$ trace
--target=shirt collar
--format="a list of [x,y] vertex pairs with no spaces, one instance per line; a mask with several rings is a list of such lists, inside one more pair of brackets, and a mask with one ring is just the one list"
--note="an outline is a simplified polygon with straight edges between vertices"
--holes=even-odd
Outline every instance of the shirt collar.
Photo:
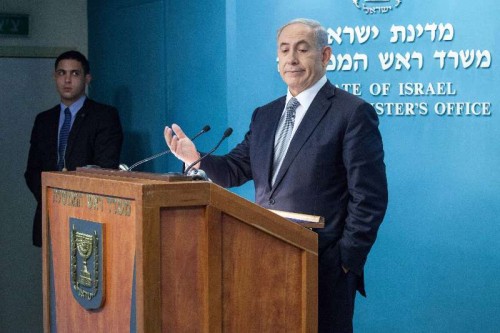
[[72,117],[73,120],[75,116],[78,111],[82,108],[84,103],[86,99],[86,95],[84,95],[79,98],[79,99],[69,106],[64,105],[66,104],[60,103],[61,111],[62,115],[67,107],[69,107]]

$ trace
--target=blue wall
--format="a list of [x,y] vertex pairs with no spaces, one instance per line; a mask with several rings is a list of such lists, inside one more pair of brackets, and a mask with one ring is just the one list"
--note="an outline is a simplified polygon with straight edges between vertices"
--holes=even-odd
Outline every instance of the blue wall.
[[[88,1],[89,36],[93,41],[89,46],[89,58],[93,79],[90,89],[90,96],[96,100],[114,105],[119,109],[124,130],[125,137],[122,161],[129,165],[164,148],[160,139],[166,119],[166,72],[165,21],[164,17],[165,5],[162,1]],[[155,160],[150,166],[159,163]]]
[[[225,23],[225,2],[215,1],[205,4],[188,4],[162,1],[133,0],[129,1],[88,1],[89,36],[93,41],[89,46],[89,58],[94,79],[89,96],[97,100],[112,104],[119,109],[125,132],[125,138],[122,161],[129,165],[166,149],[163,134],[164,125],[176,122],[182,125],[189,136],[199,132],[204,125],[209,124],[213,127],[209,138],[199,141],[201,149],[209,150],[222,134],[227,122],[226,88]],[[138,170],[162,172],[180,171],[181,164],[173,158],[162,157],[136,168]]]
[[[122,160],[128,164],[165,149],[162,134],[164,125],[179,122],[188,134],[194,134],[207,123],[213,129],[197,142],[200,150],[207,150],[215,144],[226,127],[231,126],[236,131],[219,150],[221,154],[239,142],[246,131],[253,108],[284,94],[287,90],[277,72],[275,33],[281,24],[295,17],[312,17],[333,29],[339,27],[376,26],[380,32],[379,36],[364,43],[350,43],[347,35],[343,35],[343,44],[332,44],[335,54],[366,54],[370,60],[367,70],[330,70],[327,75],[333,83],[360,83],[362,98],[375,103],[425,103],[429,111],[427,115],[403,116],[380,115],[381,129],[384,140],[390,192],[389,209],[366,267],[368,298],[358,297],[354,327],[361,332],[497,332],[500,325],[500,241],[496,238],[500,231],[500,177],[498,172],[500,161],[499,119],[497,114],[499,77],[493,73],[498,48],[494,37],[499,25],[494,15],[499,7],[493,0],[457,3],[449,0],[425,4],[407,1],[385,14],[367,15],[351,1],[332,0],[328,1],[218,1],[185,3],[170,1],[109,1],[89,0],[89,54],[94,76],[91,95],[99,100],[114,104],[119,108],[126,131],[126,142]],[[431,40],[429,32],[412,42],[390,43],[392,25],[408,26],[448,23],[454,26],[454,38],[449,41]],[[450,59],[442,69],[433,55],[435,51],[464,50],[489,50],[492,60],[489,68],[455,68]],[[401,82],[453,82],[457,95],[433,96],[399,96],[396,86]],[[433,109],[438,102],[491,102],[491,116],[438,116]],[[382,69],[377,55],[384,52],[420,52],[424,58],[422,69],[412,60],[410,69]],[[179,170],[180,164],[176,159],[163,157],[141,169],[158,172]],[[367,88],[373,83],[392,83],[392,90],[388,96],[373,96]],[[254,193],[250,184],[234,191],[252,200]]]

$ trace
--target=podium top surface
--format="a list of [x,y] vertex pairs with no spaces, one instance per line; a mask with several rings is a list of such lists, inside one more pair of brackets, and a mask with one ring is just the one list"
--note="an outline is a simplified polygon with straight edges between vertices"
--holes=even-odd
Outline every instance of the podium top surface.
[[140,172],[130,172],[117,170],[80,168],[75,171],[57,172],[42,172],[42,187],[44,192],[47,187],[63,191],[94,195],[111,198],[118,198],[138,202],[143,209],[161,209],[173,207],[209,206],[241,220],[247,224],[275,235],[308,251],[317,254],[317,233],[308,228],[322,227],[322,224],[300,223],[282,214],[278,214],[257,205],[211,182],[205,181],[193,181],[191,177],[180,174],[156,174]]
[[192,177],[185,175],[181,173],[165,173],[161,174],[157,173],[140,172],[134,171],[125,171],[112,169],[90,168],[86,168],[82,167],[76,169],[75,174],[87,175],[100,176],[107,178],[111,177],[115,177],[127,179],[141,179],[141,181],[148,180],[155,180],[164,182],[185,181],[192,181]]

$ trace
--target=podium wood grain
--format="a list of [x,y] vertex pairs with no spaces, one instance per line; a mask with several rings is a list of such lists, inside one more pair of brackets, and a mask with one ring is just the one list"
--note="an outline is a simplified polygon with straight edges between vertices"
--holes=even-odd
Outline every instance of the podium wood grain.
[[[75,172],[55,172],[43,174],[43,238],[44,330],[49,333],[52,327],[62,332],[315,332],[317,324],[317,234],[274,214],[209,182],[197,182],[141,173],[127,173],[103,170],[95,171],[79,170]],[[72,296],[70,276],[70,226],[68,221],[70,217],[97,222],[104,225],[105,303],[98,311],[85,310]],[[53,197],[58,190],[102,197],[123,199],[130,203],[130,216],[120,215],[108,209],[90,209],[83,205],[77,207],[59,204]]]

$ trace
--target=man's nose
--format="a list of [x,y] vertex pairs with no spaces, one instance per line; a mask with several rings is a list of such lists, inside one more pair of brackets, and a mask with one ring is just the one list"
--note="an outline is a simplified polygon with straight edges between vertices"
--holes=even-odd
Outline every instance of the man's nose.
[[293,51],[289,52],[289,57],[288,61],[289,63],[294,65],[298,63],[297,51],[296,53],[296,51]]
[[295,51],[291,51],[291,50],[285,54],[282,54],[279,58],[280,64],[281,62],[283,66],[288,65],[295,66],[299,64],[299,60],[298,53]]

